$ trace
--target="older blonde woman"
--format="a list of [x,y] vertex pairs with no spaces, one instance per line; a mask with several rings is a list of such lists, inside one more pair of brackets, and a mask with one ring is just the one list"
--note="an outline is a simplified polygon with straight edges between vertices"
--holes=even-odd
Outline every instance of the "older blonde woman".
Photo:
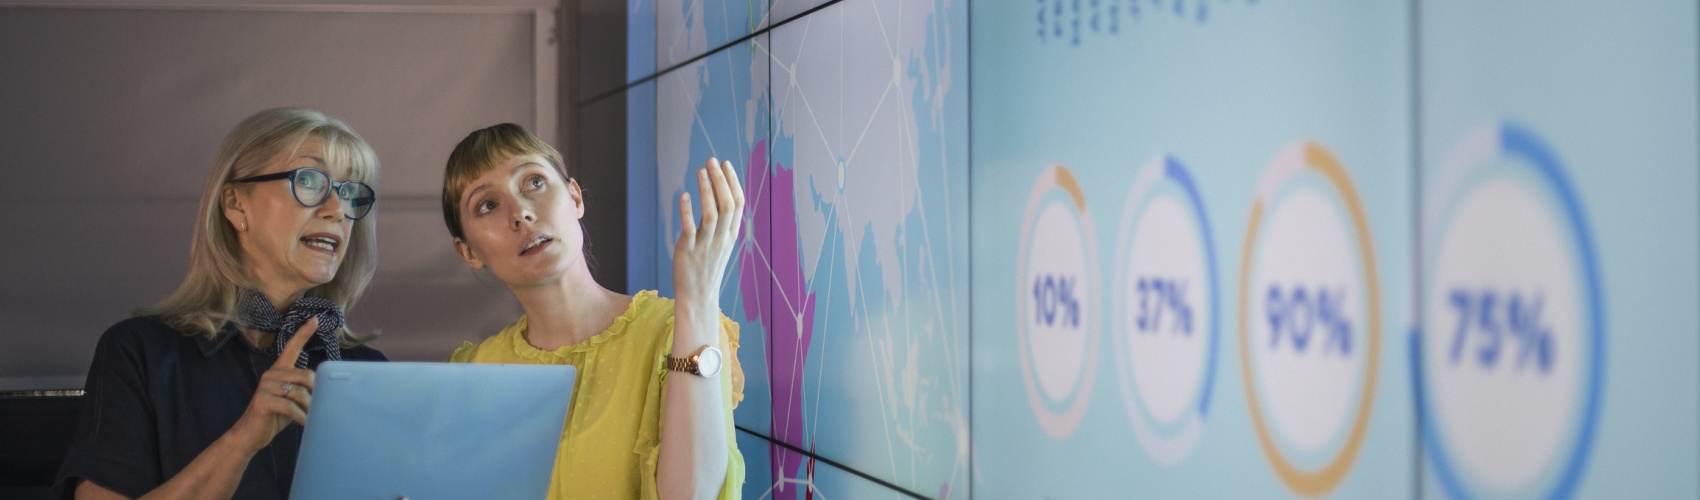
[[163,301],[108,329],[100,339],[89,371],[78,430],[54,488],[58,497],[287,498],[302,430],[307,419],[314,382],[312,369],[325,360],[385,360],[381,353],[362,344],[370,338],[345,328],[342,315],[358,300],[372,276],[376,260],[372,211],[378,164],[370,146],[348,126],[313,110],[280,107],[255,114],[234,127],[219,149],[201,194],[188,272],[177,290]]

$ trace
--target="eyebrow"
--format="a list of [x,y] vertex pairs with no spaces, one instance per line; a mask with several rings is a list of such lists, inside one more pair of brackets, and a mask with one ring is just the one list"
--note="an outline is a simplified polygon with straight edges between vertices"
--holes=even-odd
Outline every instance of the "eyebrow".
[[[475,197],[475,195],[484,190],[488,189],[493,185],[490,183],[484,183],[475,186],[468,192],[464,198],[469,201]],[[532,161],[517,165],[510,170],[510,176],[513,172],[517,172],[529,166],[543,167],[543,165],[537,162]]]
[[492,183],[484,183],[476,186],[469,191],[464,198],[470,202],[478,193],[491,187]]

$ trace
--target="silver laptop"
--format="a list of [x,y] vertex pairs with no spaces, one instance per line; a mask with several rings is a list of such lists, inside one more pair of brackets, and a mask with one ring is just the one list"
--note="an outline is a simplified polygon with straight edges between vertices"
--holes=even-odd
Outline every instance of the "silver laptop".
[[291,494],[293,499],[387,499],[544,498],[548,488],[576,374],[571,366],[330,361],[318,367],[312,407],[302,441]]

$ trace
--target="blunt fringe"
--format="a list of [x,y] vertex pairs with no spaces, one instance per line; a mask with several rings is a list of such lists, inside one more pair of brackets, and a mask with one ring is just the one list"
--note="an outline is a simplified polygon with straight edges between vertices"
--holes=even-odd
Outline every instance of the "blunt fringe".
[[464,239],[463,228],[458,209],[462,194],[476,179],[493,169],[501,162],[509,158],[524,155],[537,155],[543,157],[567,180],[574,179],[567,169],[560,153],[546,142],[519,125],[511,123],[503,123],[474,131],[457,144],[451,153],[446,165],[441,202],[445,223],[451,235],[457,239]]

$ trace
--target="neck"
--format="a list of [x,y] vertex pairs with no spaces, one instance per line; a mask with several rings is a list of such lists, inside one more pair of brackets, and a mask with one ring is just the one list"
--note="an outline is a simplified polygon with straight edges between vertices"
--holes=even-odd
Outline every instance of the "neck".
[[305,293],[316,285],[299,279],[288,279],[286,274],[266,266],[256,266],[248,270],[248,275],[252,281],[256,283],[256,290],[263,294],[277,311],[287,311],[292,304],[303,297]]
[[265,332],[244,327],[240,330],[242,335],[247,338],[250,344],[263,350],[269,349],[275,342],[276,338],[276,334]]
[[257,290],[267,298],[275,310],[280,311],[287,311],[291,305],[304,296],[306,290],[293,287],[262,284]]
[[557,279],[521,286],[509,285],[511,290],[520,303],[528,322],[526,336],[528,342],[539,349],[550,350],[579,343],[605,330],[624,309],[629,297],[609,290],[596,283],[585,268],[576,266]]
[[[264,296],[276,311],[287,311],[292,304],[304,296],[306,289],[300,289],[294,287],[262,282],[256,289]],[[271,345],[275,340],[275,334],[247,328],[242,328],[242,332],[254,346],[264,348]]]

